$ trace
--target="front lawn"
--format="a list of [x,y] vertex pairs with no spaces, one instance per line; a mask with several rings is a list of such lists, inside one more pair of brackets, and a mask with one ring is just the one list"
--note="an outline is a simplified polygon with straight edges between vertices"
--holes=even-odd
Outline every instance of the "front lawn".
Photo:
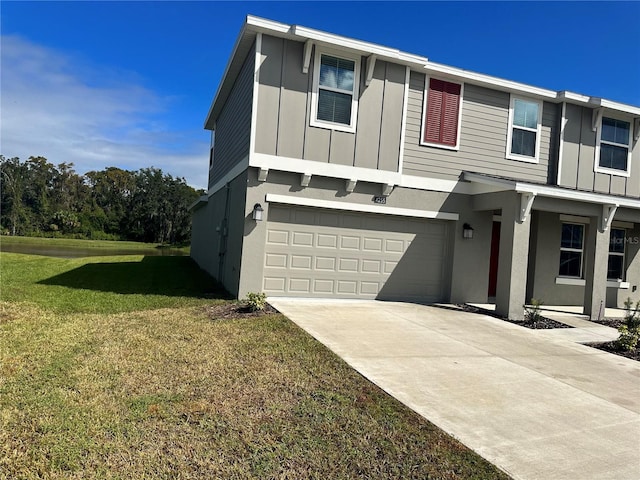
[[176,263],[120,266],[135,261],[113,257],[69,260],[0,253],[0,479],[219,478],[370,478],[507,479],[506,475],[360,376],[340,359],[278,313],[249,318],[219,319],[211,316],[211,302],[227,302],[206,276],[190,282],[187,277],[200,274],[187,257]]

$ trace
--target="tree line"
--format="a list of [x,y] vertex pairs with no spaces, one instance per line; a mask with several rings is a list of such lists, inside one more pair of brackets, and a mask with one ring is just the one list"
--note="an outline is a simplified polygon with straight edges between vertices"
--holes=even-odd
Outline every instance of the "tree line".
[[132,171],[111,167],[98,171],[91,171],[81,175],[75,172],[73,163],[52,164],[45,157],[37,156],[22,162],[18,157],[8,158],[0,155],[0,232],[5,235],[44,236],[57,236],[92,239],[123,240],[176,244],[189,242],[192,218],[188,207],[204,192],[187,185],[184,178],[176,178],[153,167]]

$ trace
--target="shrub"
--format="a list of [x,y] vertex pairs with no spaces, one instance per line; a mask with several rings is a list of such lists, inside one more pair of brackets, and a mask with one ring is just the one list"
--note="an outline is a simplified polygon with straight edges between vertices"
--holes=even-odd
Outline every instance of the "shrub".
[[633,303],[629,297],[625,302],[625,307],[626,311],[625,316],[625,322],[618,329],[620,335],[616,342],[617,347],[622,350],[629,351],[636,349],[640,341],[640,300],[633,307]]
[[539,300],[531,298],[530,305],[524,305],[525,313],[525,320],[530,321],[535,324],[541,319],[540,309],[543,302]]
[[245,301],[246,305],[250,308],[251,311],[261,311],[265,309],[267,303],[266,300],[266,293],[259,293],[249,292]]

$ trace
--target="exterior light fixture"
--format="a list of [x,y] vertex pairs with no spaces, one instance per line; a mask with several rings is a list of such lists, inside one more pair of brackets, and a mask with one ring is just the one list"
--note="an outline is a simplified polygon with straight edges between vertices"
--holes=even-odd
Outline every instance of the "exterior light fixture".
[[463,226],[463,238],[466,239],[472,239],[473,237],[473,233],[474,229],[467,223],[464,223]]
[[256,203],[253,208],[252,215],[253,220],[258,221],[262,221],[263,217],[263,213],[264,211],[262,207],[259,203]]

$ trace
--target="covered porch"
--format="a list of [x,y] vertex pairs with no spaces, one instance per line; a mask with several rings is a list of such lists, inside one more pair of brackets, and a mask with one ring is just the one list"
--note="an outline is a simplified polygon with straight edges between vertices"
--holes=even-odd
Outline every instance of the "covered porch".
[[495,312],[511,319],[524,319],[524,305],[536,299],[547,305],[558,305],[554,315],[565,313],[584,316],[589,319],[599,319],[609,315],[617,316],[624,313],[624,302],[628,297],[634,302],[640,299],[638,288],[640,284],[640,200],[630,198],[580,191],[476,173],[464,172],[464,179],[478,187],[478,193],[472,197],[472,210],[485,225],[491,212],[492,226],[483,225],[482,231],[491,231],[487,303],[495,306]]

